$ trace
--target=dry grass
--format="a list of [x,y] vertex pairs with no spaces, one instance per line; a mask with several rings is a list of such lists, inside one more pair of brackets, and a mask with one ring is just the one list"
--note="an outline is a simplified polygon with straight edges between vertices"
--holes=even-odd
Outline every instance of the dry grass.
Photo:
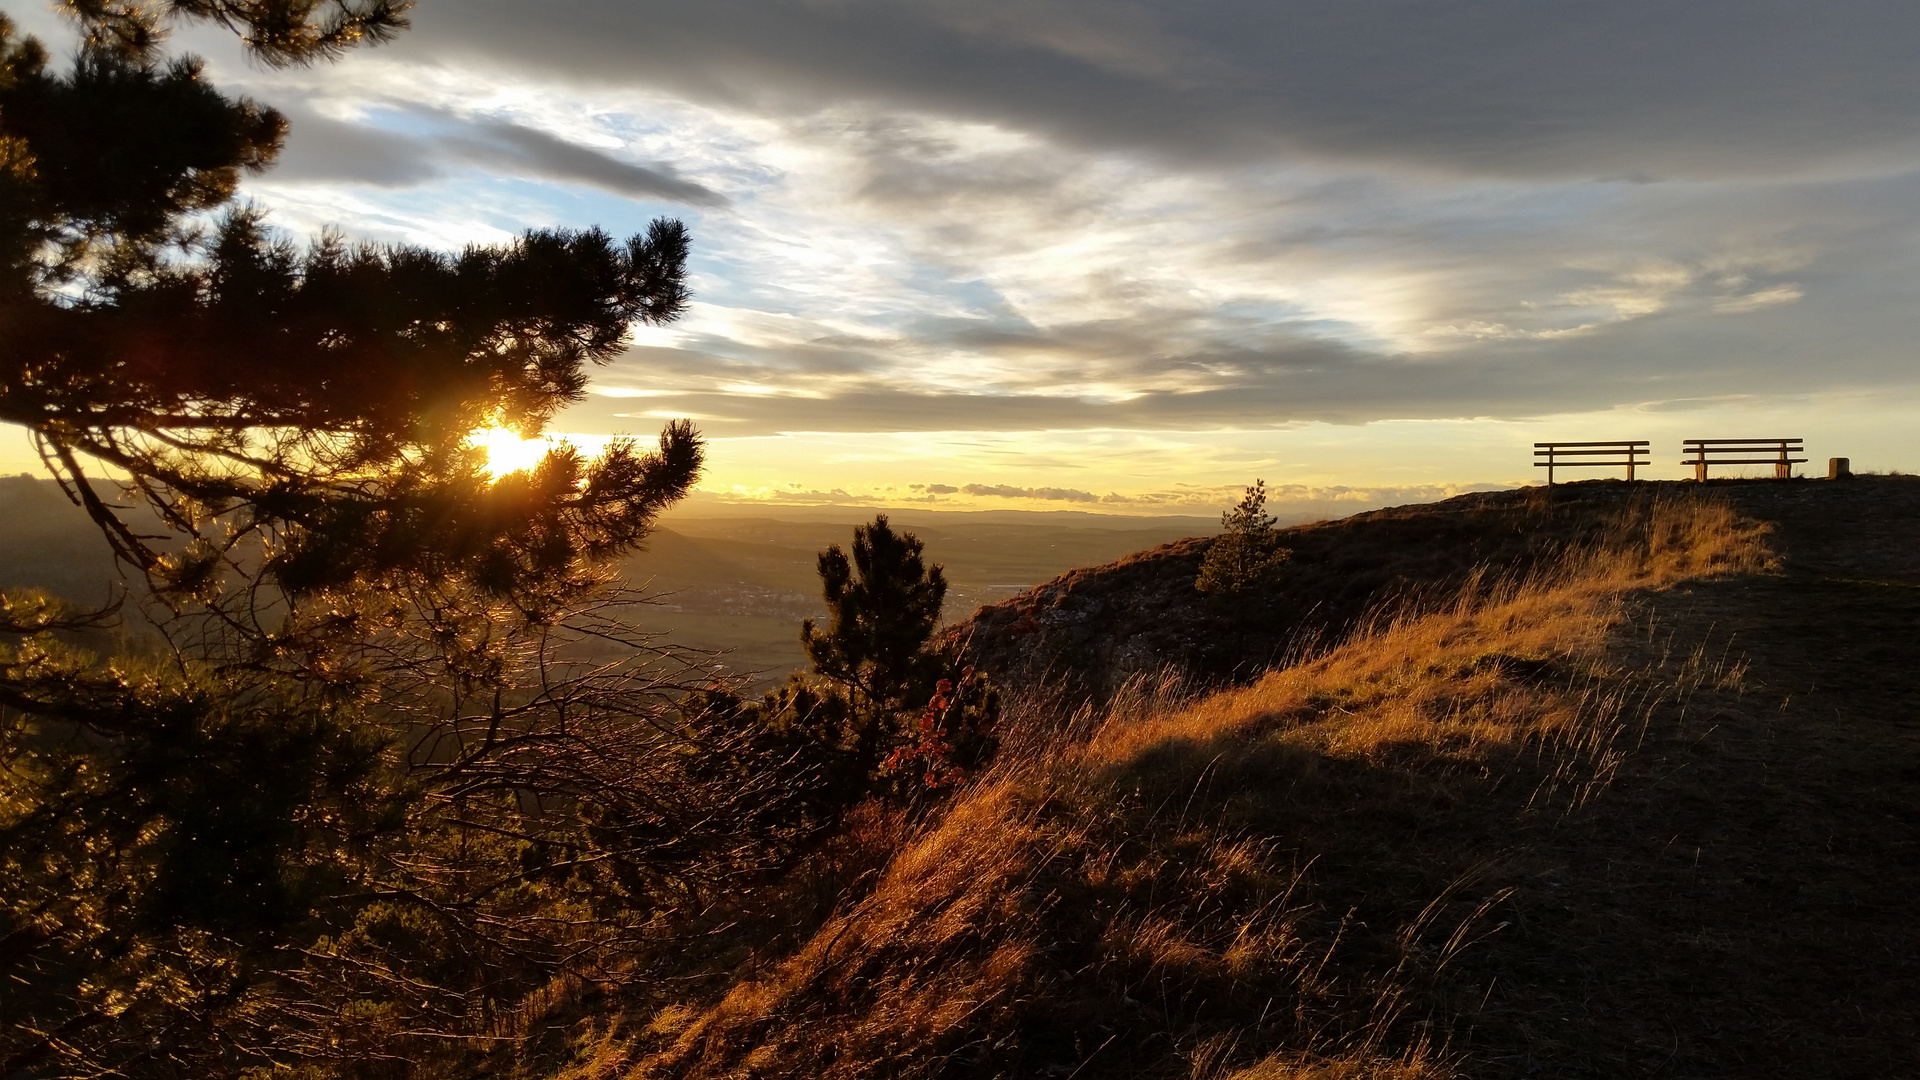
[[1654,681],[1620,667],[1608,649],[1634,591],[1767,566],[1764,531],[1719,502],[1673,499],[1632,505],[1605,529],[1614,539],[1519,581],[1484,573],[1448,602],[1404,603],[1343,646],[1239,689],[1196,699],[1172,679],[1136,683],[1100,718],[1029,708],[992,771],[895,855],[871,890],[769,971],[738,983],[709,1004],[687,1003],[655,1014],[625,1052],[603,1037],[575,1075],[665,1077],[1153,1076],[1253,1080],[1421,1080],[1455,1074],[1452,1019],[1461,1009],[1448,966],[1502,928],[1517,854],[1530,830],[1548,829],[1595,797],[1660,708],[1728,674],[1698,660]]

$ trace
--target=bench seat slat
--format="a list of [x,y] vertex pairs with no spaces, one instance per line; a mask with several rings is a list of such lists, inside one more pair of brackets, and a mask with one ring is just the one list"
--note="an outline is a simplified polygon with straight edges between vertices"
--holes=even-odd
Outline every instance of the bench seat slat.
[[[1765,458],[1748,458],[1738,459],[1716,458],[1708,459],[1705,464],[1714,465],[1737,464],[1795,464],[1806,463],[1808,459],[1802,458],[1781,458],[1776,456]],[[1690,458],[1682,460],[1679,464],[1694,465],[1701,464],[1700,459]]]

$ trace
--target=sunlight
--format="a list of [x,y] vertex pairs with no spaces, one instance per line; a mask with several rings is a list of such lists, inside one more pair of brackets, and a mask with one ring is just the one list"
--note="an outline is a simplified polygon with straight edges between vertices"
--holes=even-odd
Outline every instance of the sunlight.
[[555,444],[552,439],[544,438],[525,439],[511,428],[491,427],[476,431],[469,439],[469,444],[487,452],[487,469],[492,479],[497,480],[511,473],[533,470]]

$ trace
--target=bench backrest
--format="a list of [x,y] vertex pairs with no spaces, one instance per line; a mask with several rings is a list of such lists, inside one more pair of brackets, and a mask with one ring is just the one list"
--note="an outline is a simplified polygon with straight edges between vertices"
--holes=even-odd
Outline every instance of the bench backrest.
[[1534,444],[1535,466],[1546,468],[1549,486],[1554,483],[1555,468],[1581,467],[1626,466],[1628,480],[1634,479],[1636,467],[1650,463],[1650,442],[1646,440],[1617,440],[1613,441],[1580,441],[1538,442]]
[[[1769,464],[1775,466],[1775,478],[1790,478],[1792,465],[1804,463],[1804,442],[1802,438],[1765,438],[1761,439],[1683,439],[1684,464],[1693,464],[1696,480],[1706,480],[1708,465]],[[1548,484],[1554,483],[1554,472],[1556,468],[1626,466],[1628,480],[1635,479],[1636,466],[1649,464],[1650,440],[1610,440],[1606,441],[1558,441],[1534,443],[1535,466],[1547,468]]]
[[1648,454],[1649,440],[1617,440],[1619,441],[1539,442],[1534,443],[1536,457],[1572,458],[1582,456],[1627,456]]
[[1724,455],[1774,454],[1761,463],[1769,463],[1791,454],[1805,453],[1802,438],[1774,438],[1768,439],[1683,439],[1683,452],[1698,458],[1707,456],[1712,463],[1725,463],[1719,459]]

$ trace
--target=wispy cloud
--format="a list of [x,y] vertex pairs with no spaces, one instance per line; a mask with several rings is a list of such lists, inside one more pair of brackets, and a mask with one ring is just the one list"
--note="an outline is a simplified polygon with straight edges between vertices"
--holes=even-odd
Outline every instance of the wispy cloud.
[[729,200],[706,186],[685,179],[670,165],[623,160],[606,149],[584,145],[519,122],[468,116],[415,102],[385,103],[390,124],[381,123],[381,111],[370,110],[352,122],[297,107],[291,110],[294,134],[274,176],[281,182],[323,181],[387,187],[416,187],[443,178],[460,167],[483,169],[491,173],[588,185],[621,196],[670,202],[705,208],[723,208]]
[[566,182],[586,183],[623,196],[658,199],[702,207],[723,207],[728,200],[708,188],[679,177],[670,167],[657,165],[650,167],[619,160],[608,154],[520,124],[502,121],[475,124],[473,135],[450,134],[439,137],[437,143],[447,154],[476,164]]

